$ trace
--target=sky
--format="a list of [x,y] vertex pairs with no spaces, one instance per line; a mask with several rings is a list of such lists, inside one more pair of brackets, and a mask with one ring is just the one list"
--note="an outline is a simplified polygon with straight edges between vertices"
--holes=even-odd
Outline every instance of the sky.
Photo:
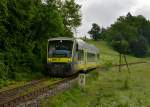
[[146,17],[146,18],[150,20],[150,0],[76,0],[76,3],[80,4],[82,6],[81,8],[82,22],[81,26],[77,29],[76,33],[77,37],[81,37],[87,35],[85,36],[89,37],[88,33],[87,33],[90,29],[92,25],[92,23],[97,23],[99,26],[108,27],[116,21],[119,16],[124,16],[129,12],[133,15],[142,15]]

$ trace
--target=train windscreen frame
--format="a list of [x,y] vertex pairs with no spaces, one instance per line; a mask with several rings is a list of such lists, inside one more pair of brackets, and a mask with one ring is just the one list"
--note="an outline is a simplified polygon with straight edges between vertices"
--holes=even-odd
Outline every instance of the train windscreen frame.
[[50,42],[49,40],[48,47],[48,57],[71,57],[72,55],[73,41],[69,40],[51,40]]

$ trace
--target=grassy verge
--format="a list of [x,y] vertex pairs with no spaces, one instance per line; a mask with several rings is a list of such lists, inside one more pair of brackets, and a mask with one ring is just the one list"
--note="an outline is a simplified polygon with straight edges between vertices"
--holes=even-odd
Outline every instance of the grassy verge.
[[104,71],[93,71],[88,77],[86,83],[86,87],[84,93],[77,85],[72,88],[72,89],[52,98],[51,98],[47,101],[43,101],[41,105],[41,107],[91,107],[149,107],[150,105],[150,77],[150,72],[148,72],[149,67],[148,64],[142,64],[138,65],[134,65],[130,66],[131,71],[131,75],[130,79],[127,80],[128,74],[125,67],[122,72],[118,72],[116,68],[110,68],[108,71],[110,72]]

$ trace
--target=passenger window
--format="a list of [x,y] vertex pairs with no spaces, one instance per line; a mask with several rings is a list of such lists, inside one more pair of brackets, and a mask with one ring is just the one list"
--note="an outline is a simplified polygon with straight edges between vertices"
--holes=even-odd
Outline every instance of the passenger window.
[[91,53],[88,53],[87,56],[87,60],[93,62],[91,61],[95,61],[95,54]]
[[82,50],[78,50],[78,59],[79,61],[83,61],[84,59],[84,51]]

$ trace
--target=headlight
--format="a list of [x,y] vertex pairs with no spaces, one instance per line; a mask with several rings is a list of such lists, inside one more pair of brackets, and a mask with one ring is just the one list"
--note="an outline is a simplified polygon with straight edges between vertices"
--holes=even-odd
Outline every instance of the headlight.
[[68,62],[71,62],[72,61],[71,58],[68,58]]
[[48,62],[51,62],[51,60],[52,59],[48,58]]
[[69,62],[72,60],[69,58],[68,61]]

